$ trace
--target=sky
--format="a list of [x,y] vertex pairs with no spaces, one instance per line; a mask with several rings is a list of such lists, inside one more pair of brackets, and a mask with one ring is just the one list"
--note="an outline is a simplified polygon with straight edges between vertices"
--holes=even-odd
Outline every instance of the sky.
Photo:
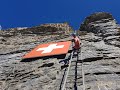
[[0,24],[2,27],[2,29],[5,29],[19,27],[29,27],[36,26],[41,24],[50,23],[57,23],[68,22],[73,28],[75,30],[79,29],[80,25],[85,19],[88,16],[96,12],[107,12],[111,13],[118,23],[120,23],[120,0],[0,0],[1,1],[0,4]]

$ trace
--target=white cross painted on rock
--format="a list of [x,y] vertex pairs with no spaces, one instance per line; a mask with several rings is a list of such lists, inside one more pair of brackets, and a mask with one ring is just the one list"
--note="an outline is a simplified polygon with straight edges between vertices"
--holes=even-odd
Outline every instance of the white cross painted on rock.
[[48,47],[40,48],[35,51],[42,51],[42,50],[44,51],[40,54],[48,53],[52,52],[53,49],[63,48],[64,46],[65,45],[61,45],[57,46],[57,44],[50,44]]

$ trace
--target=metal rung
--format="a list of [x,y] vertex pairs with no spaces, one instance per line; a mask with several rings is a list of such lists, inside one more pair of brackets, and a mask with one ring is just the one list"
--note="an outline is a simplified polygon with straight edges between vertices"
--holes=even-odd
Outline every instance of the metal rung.
[[[83,90],[85,90],[85,82],[84,77],[85,79],[84,74],[83,63],[84,62],[77,57],[77,55],[74,59],[73,57],[73,53],[72,51],[71,56],[69,61],[69,65],[66,69],[66,72],[64,73],[64,77],[66,77],[61,80],[64,82],[61,82],[60,90],[73,90],[74,86],[74,82],[75,83],[82,85],[83,85]],[[81,67],[80,71],[81,69],[81,75],[80,73],[78,74],[77,72],[79,67],[80,69]],[[79,55],[80,58],[82,55]],[[77,70],[77,71],[74,70],[78,69]],[[72,72],[70,72],[71,69]],[[78,80],[79,79],[81,80]]]

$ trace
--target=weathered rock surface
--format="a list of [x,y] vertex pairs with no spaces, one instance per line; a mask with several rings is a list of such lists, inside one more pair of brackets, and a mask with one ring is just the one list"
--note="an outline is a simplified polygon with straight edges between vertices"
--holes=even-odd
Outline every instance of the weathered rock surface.
[[[87,19],[83,22],[88,22],[82,24],[80,30],[84,31],[85,30],[89,32],[85,35],[81,37],[82,41],[82,58],[84,62],[85,78],[86,90],[119,90],[120,88],[120,68],[120,51],[119,42],[120,44],[119,37],[120,39],[118,27],[115,20],[113,18],[110,14],[106,13],[97,13],[85,18]],[[96,18],[98,19],[94,21],[95,20],[92,19]],[[94,20],[93,21],[89,21],[92,20]]]
[[26,36],[37,35],[43,35],[41,36],[46,35],[44,36],[48,35],[52,35],[50,34],[54,35],[67,34],[69,34],[72,30],[72,26],[71,28],[67,22],[63,23],[55,23],[45,24],[41,24],[41,25],[29,28],[14,28],[2,31],[0,31],[0,36],[8,37],[12,36],[21,35],[26,35],[24,36],[28,35]]
[[[32,49],[37,45],[42,43],[53,42],[61,41],[70,39],[68,35],[70,33],[69,30],[68,30],[64,28],[65,32],[63,33],[66,34],[66,35],[62,35],[54,33],[52,36],[50,30],[48,33],[50,34],[45,35],[45,33],[39,32],[39,27],[33,27],[33,28],[25,30],[21,30],[3,31],[5,32],[0,31],[1,36],[0,39],[0,89],[3,90],[59,90],[62,79],[63,76],[62,76],[66,68],[61,61],[65,60],[55,57],[45,58],[47,57],[37,59],[27,60],[30,62],[20,62],[23,55],[28,52]],[[87,17],[83,23],[80,28],[81,31],[88,31],[84,35],[80,35],[81,40],[82,44],[81,53],[78,55],[79,57],[78,61],[76,61],[76,58],[73,58],[72,66],[70,70],[71,77],[68,78],[67,87],[68,85],[67,90],[82,90],[83,88],[82,71],[81,67],[82,61],[83,59],[83,67],[85,78],[85,86],[86,90],[120,90],[120,53],[119,28],[111,14],[107,13],[95,13],[88,17]],[[70,58],[69,57],[70,53],[68,53],[65,58],[66,59]],[[49,27],[49,25],[43,25],[45,26],[43,27]],[[50,25],[52,27],[54,28],[54,24],[52,24],[53,26]],[[57,26],[56,24],[55,27]],[[26,32],[28,33],[23,33]]]
[[[40,43],[56,42],[59,40],[61,40],[68,37],[69,36],[65,34],[67,34],[71,33],[68,31],[71,31],[69,25],[63,23],[60,24],[47,24],[36,27],[23,29],[14,29],[6,31],[0,31],[1,36],[0,39],[0,90],[54,90],[54,86],[57,74],[59,73],[61,66],[59,63],[58,59],[55,57],[49,58],[45,58],[34,60],[27,60],[31,62],[21,62],[22,58],[23,55],[28,52],[32,49],[37,45],[42,44]],[[57,30],[62,29],[63,31],[60,30],[64,35],[62,35],[59,33],[57,33],[53,35],[51,34],[53,33],[52,28],[56,30],[55,32],[57,32]],[[40,31],[39,28],[41,28],[41,30],[46,30],[45,32],[50,33],[46,35],[45,34],[43,31]],[[40,34],[39,32],[43,32],[43,35],[42,33]],[[67,29],[64,28],[68,27],[67,28]]]

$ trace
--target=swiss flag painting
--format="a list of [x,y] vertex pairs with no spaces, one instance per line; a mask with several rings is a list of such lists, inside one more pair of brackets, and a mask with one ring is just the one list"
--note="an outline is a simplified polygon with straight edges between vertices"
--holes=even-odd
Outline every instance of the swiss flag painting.
[[46,56],[57,55],[62,54],[66,54],[68,51],[71,44],[71,41],[67,41],[65,42],[61,42],[51,43],[38,45],[37,47],[24,56],[23,55],[23,59],[33,58]]

